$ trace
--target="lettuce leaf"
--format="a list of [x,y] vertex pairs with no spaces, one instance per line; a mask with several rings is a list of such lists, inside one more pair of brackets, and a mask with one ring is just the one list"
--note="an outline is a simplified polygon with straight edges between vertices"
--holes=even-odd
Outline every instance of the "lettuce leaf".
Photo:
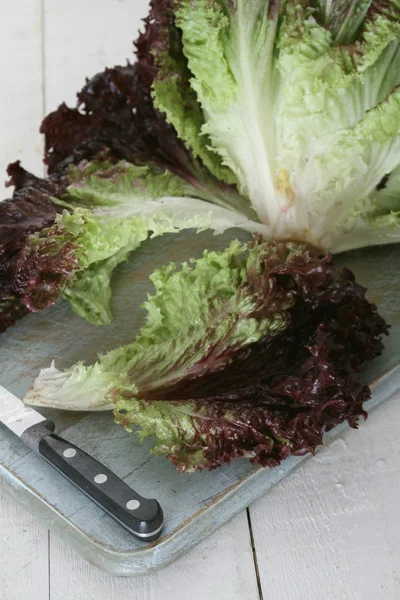
[[28,312],[28,308],[21,303],[21,299],[15,288],[14,273],[14,262],[29,235],[51,226],[61,209],[50,200],[52,194],[63,193],[64,185],[62,181],[49,179],[45,180],[36,177],[25,171],[18,161],[9,165],[10,184],[15,186],[14,198],[0,203],[0,333]]
[[[135,42],[136,63],[104,70],[85,83],[74,109],[63,105],[44,119],[41,130],[46,138],[46,158],[50,176],[46,181],[31,177],[30,190],[44,189],[49,217],[22,235],[3,268],[2,329],[27,310],[38,310],[65,295],[78,313],[95,323],[110,322],[110,278],[115,267],[150,234],[209,226],[222,231],[229,222],[263,234],[265,240],[295,240],[325,251],[339,252],[374,244],[392,243],[400,240],[400,89],[400,9],[398,1],[345,0],[302,2],[289,0],[279,3],[266,0],[152,0],[144,29]],[[27,236],[54,222],[62,202],[71,216],[65,212],[49,232],[39,233],[23,242]],[[219,207],[208,220],[205,202]],[[113,219],[106,223],[106,206],[112,206]],[[99,301],[99,290],[104,289],[104,302]],[[226,223],[222,229],[213,217]]]
[[211,227],[218,234],[232,227],[241,227],[253,232],[258,230],[258,224],[236,213],[201,200],[187,197],[194,190],[189,184],[170,172],[148,167],[140,167],[124,162],[113,164],[108,163],[82,162],[79,167],[70,166],[63,176],[63,192],[60,198],[52,197],[52,206],[59,206],[60,214],[53,213],[54,224],[28,236],[14,256],[7,279],[12,281],[12,293],[27,310],[36,311],[50,306],[61,296],[66,298],[77,313],[96,324],[107,324],[112,318],[110,303],[111,292],[110,282],[114,269],[147,238],[153,238],[167,232],[177,232],[183,229],[193,229],[200,231]]
[[369,392],[355,377],[360,366],[380,353],[387,327],[349,271],[336,272],[329,253],[400,240],[400,9],[399,0],[281,0],[152,0],[144,28],[135,43],[136,63],[105,70],[86,82],[73,109],[63,105],[43,120],[49,178],[37,179],[13,164],[10,171],[17,190],[0,210],[0,252],[4,257],[0,272],[0,325],[3,329],[27,311],[38,311],[65,296],[78,313],[94,323],[109,323],[112,272],[146,239],[182,229],[223,231],[236,226],[257,234],[252,245],[233,243],[224,253],[205,252],[201,259],[155,271],[152,278],[157,291],[146,301],[148,319],[135,342],[101,357],[92,368],[79,364],[62,373],[53,366],[40,375],[27,399],[37,404],[91,410],[113,407],[117,419],[125,428],[142,427],[142,436],[156,434],[155,452],[168,455],[180,470],[211,468],[242,455],[263,465],[275,465],[287,455],[314,451],[325,430],[345,420],[355,427]]
[[[172,172],[188,182],[196,189],[196,197],[205,199],[227,208],[233,208],[252,218],[255,214],[248,201],[239,194],[228,173],[221,179],[214,176],[213,171],[222,176],[224,169],[217,167],[220,161],[215,153],[209,152],[209,160],[206,159],[207,150],[205,142],[198,142],[194,151],[181,140],[173,126],[168,123],[165,115],[157,109],[157,103],[153,103],[153,88],[160,79],[158,75],[161,71],[156,64],[155,55],[162,54],[161,48],[169,44],[162,36],[167,35],[168,17],[164,11],[164,2],[157,2],[157,8],[146,21],[146,30],[136,41],[137,62],[133,65],[108,69],[92,78],[78,94],[78,107],[72,110],[63,104],[44,119],[41,129],[46,141],[46,162],[50,173],[61,171],[71,164],[78,164],[82,159],[90,160],[107,152],[107,160],[117,161],[122,159],[140,165],[153,165]],[[174,97],[170,101],[182,115],[187,113],[189,100],[181,94],[180,102],[184,102],[183,108]],[[193,129],[191,138],[193,144],[196,138],[197,132]],[[191,127],[183,125],[183,129]],[[154,47],[159,49],[156,54]],[[198,160],[199,154],[203,160]]]
[[141,427],[140,437],[157,436],[153,452],[169,457],[181,472],[216,467],[237,457],[246,457],[263,465],[274,466],[289,454],[313,452],[322,439],[322,432],[346,420],[355,428],[358,416],[365,414],[361,405],[369,396],[369,389],[358,382],[355,374],[363,363],[381,353],[381,337],[388,329],[374,306],[365,299],[365,290],[356,284],[350,271],[337,272],[330,257],[318,258],[302,245],[233,242],[224,252],[205,252],[202,258],[184,263],[179,270],[174,263],[152,275],[155,292],[144,305],[147,311],[146,322],[135,341],[101,356],[95,365],[87,367],[80,363],[61,373],[54,367],[43,370],[25,399],[28,403],[81,411],[87,399],[89,410],[101,410],[113,407],[116,421],[130,431],[135,424]]
[[172,3],[177,26],[182,32],[183,49],[191,75],[190,84],[197,96],[204,118],[201,130],[211,141],[212,146],[235,175],[242,195],[248,197],[261,223],[270,226],[270,238],[303,240],[317,247],[336,252],[377,243],[389,243],[399,239],[400,231],[394,219],[389,236],[386,221],[384,235],[380,235],[378,225],[367,233],[372,207],[370,199],[383,177],[398,168],[400,157],[400,12],[396,3],[341,2],[311,4],[288,0],[280,4],[263,0],[240,0],[236,2],[176,0]]

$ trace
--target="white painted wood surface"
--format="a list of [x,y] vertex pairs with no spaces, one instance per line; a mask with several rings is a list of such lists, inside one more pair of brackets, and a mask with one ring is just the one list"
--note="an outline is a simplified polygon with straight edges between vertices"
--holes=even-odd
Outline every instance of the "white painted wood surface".
[[38,522],[31,514],[3,493],[0,488],[0,600],[41,600],[49,597],[49,563],[48,556],[49,534],[45,527]]
[[[400,598],[400,472],[398,442],[400,415],[400,394],[373,413],[358,433],[351,431],[250,507],[256,557],[264,599],[279,600],[395,600]],[[42,143],[37,132],[44,111],[53,110],[63,99],[71,103],[85,76],[92,74],[104,66],[121,63],[131,53],[131,42],[146,11],[147,0],[22,0],[7,4],[7,10],[0,22],[0,65],[2,76],[0,95],[0,168],[2,172],[9,161],[21,158],[26,167],[41,174]],[[241,514],[178,562],[157,574],[130,581],[107,576],[87,564],[12,500],[0,494],[0,600],[143,600],[256,600],[260,598],[246,512]]]
[[399,451],[400,395],[398,393],[370,414],[367,421],[361,424],[358,432],[349,429],[342,438],[335,441],[297,471],[285,479],[267,495],[253,504],[250,509],[264,599],[295,600],[318,600],[324,598],[331,600],[389,600],[400,599],[400,478]]
[[[43,114],[43,100],[42,23],[41,0],[23,0],[7,3],[7,9],[0,20],[0,71],[2,75],[0,90],[0,186],[7,178],[5,170],[9,162],[20,159],[26,168],[39,174],[43,172],[42,160],[43,150],[42,140],[38,130]],[[0,199],[8,196],[1,185]]]
[[56,538],[51,538],[50,584],[51,600],[71,600],[77,598],[87,600],[201,600],[259,600],[246,514],[245,511],[178,561],[158,573],[133,579],[118,578],[106,575],[85,562]]

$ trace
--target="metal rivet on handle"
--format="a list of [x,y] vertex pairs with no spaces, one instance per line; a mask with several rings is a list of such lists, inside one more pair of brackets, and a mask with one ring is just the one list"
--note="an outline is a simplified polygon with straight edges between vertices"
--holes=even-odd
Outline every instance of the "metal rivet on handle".
[[129,510],[135,510],[139,508],[140,504],[141,503],[137,500],[134,499],[130,500],[126,503],[126,508]]
[[100,484],[102,484],[106,482],[108,478],[107,477],[105,474],[99,474],[94,477],[94,479],[95,483]]
[[63,455],[65,458],[72,458],[76,456],[77,452],[74,448],[66,448],[68,449],[64,450]]

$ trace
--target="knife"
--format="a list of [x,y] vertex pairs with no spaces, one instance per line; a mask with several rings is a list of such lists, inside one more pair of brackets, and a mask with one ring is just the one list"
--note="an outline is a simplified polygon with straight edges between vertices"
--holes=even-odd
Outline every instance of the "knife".
[[158,538],[163,526],[163,512],[161,507],[155,499],[147,499],[142,497],[134,491],[110,470],[78,447],[54,433],[55,425],[4,388],[0,385],[0,421],[15,434],[32,450],[38,453],[49,463],[121,525],[142,541],[153,541]]

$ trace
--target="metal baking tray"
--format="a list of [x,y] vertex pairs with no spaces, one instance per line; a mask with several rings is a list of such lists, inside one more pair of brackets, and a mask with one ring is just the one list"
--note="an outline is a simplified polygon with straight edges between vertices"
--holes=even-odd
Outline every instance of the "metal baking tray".
[[[127,433],[114,424],[111,413],[73,413],[47,410],[43,412],[56,422],[59,432],[103,462],[142,495],[160,500],[165,514],[165,527],[161,536],[156,542],[145,544],[133,537],[7,430],[0,425],[0,485],[92,564],[113,575],[136,576],[163,568],[205,538],[289,473],[308,457],[290,457],[278,468],[270,469],[254,466],[245,460],[239,460],[218,470],[187,475],[180,475],[165,458],[150,456],[151,440],[140,443],[136,435]],[[153,269],[170,260],[177,261],[200,256],[204,248],[224,248],[232,237],[231,233],[224,236],[183,234],[163,237],[146,243],[134,253],[130,261],[119,268],[113,280],[115,321],[106,327],[93,326],[76,316],[64,300],[44,312],[26,316],[0,338],[0,383],[16,395],[23,396],[41,367],[48,366],[53,358],[60,369],[81,360],[93,363],[97,354],[131,341],[143,322],[144,311],[139,307],[152,287],[147,277]],[[368,287],[368,298],[379,305],[380,312],[393,325],[383,356],[375,360],[361,376],[372,385],[373,397],[366,407],[369,411],[392,395],[400,386],[400,247],[391,246],[352,252],[337,257],[336,262],[353,270],[359,282]],[[325,436],[325,444],[342,435],[348,425],[342,425]],[[236,236],[246,240],[245,234],[235,232]],[[352,435],[363,435],[362,429]]]

